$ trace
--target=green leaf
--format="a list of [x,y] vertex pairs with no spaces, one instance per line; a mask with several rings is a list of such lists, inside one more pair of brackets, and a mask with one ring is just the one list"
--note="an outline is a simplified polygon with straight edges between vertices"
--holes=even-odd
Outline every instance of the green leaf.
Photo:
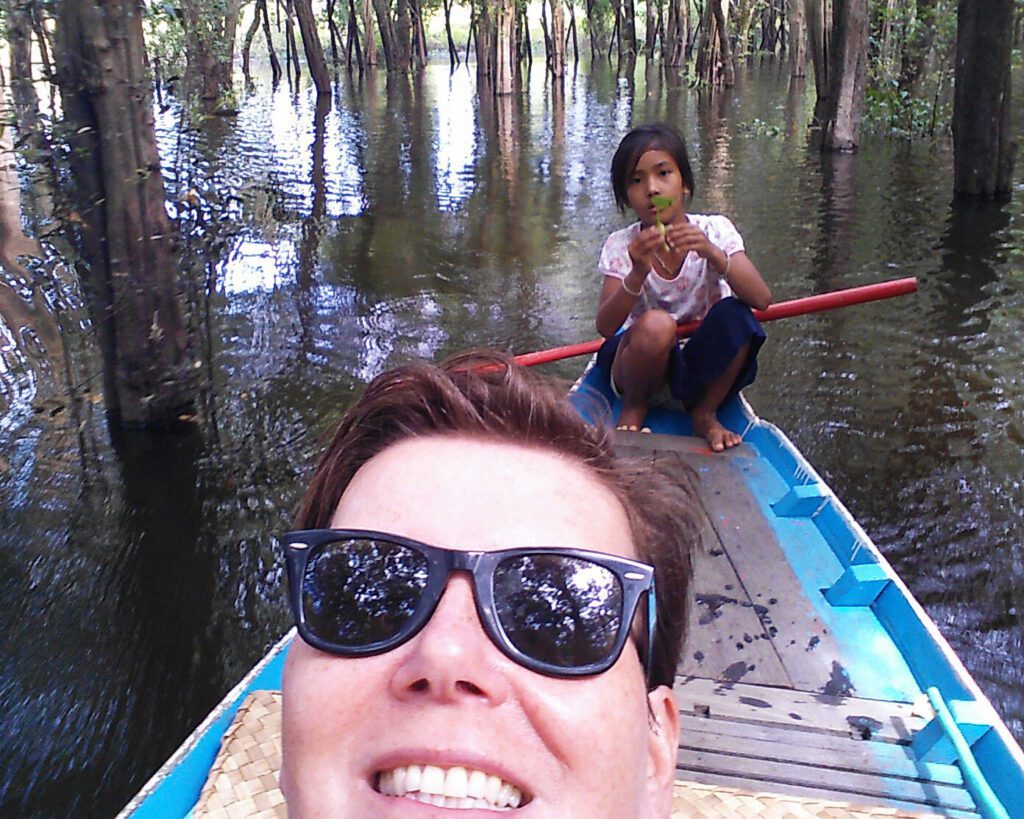
[[660,215],[660,213],[670,207],[674,202],[674,198],[661,195],[654,195],[651,200],[653,205]]

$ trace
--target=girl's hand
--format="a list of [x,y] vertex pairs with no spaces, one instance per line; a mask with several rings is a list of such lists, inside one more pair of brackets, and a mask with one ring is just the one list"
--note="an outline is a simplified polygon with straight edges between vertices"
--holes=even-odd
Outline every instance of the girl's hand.
[[715,262],[717,255],[723,253],[718,247],[711,243],[704,231],[692,222],[687,220],[674,223],[666,227],[665,242],[671,250],[684,256],[692,251],[704,258]]
[[663,248],[665,243],[659,231],[654,225],[641,229],[628,246],[629,255],[633,265],[633,271],[642,273],[644,279],[654,266],[656,253]]

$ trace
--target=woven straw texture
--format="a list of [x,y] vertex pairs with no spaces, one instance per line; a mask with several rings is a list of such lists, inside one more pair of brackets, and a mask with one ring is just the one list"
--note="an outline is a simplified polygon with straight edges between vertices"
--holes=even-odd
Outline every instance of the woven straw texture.
[[[287,817],[283,796],[278,788],[277,777],[281,759],[281,692],[257,691],[247,696],[227,732],[193,814],[204,819],[281,819]],[[760,819],[818,817],[829,819],[858,819],[873,817],[931,817],[935,814],[911,813],[892,808],[859,806],[830,800],[785,796],[762,792],[747,792],[732,788],[681,781],[675,784],[672,819],[743,819],[754,816]]]
[[221,747],[192,816],[207,819],[274,819],[287,817],[283,796],[278,788],[277,775],[281,760],[281,693],[274,691],[257,691],[249,694],[240,707],[233,722],[226,732]]

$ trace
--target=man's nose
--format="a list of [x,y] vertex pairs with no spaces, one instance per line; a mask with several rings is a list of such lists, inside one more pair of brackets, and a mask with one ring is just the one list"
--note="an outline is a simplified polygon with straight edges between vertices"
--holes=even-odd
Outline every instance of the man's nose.
[[390,687],[393,695],[400,700],[423,698],[440,703],[480,702],[494,706],[504,702],[509,692],[505,660],[484,631],[474,604],[471,580],[461,572],[450,577],[448,585],[429,622],[410,642],[409,649],[392,676]]

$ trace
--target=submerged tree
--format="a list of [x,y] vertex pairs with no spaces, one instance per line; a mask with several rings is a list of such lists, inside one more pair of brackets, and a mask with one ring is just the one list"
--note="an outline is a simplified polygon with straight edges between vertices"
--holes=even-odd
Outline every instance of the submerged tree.
[[830,46],[832,31],[831,0],[804,0],[805,20],[809,50],[814,72],[816,94],[819,108],[827,96],[829,80]]
[[822,146],[823,150],[842,151],[855,151],[859,143],[867,71],[868,25],[868,0],[834,0],[834,16],[828,84],[827,102],[823,126],[824,130]]
[[319,95],[326,95],[330,93],[330,79],[311,4],[311,0],[293,0],[295,11],[298,18],[301,36],[308,66]]
[[956,46],[956,76],[953,121],[954,151],[954,191],[964,195],[998,197],[1009,196],[1012,190],[1012,175],[1016,145],[1011,140],[1010,103],[1010,78],[1014,12],[1014,0],[959,0]]
[[58,72],[72,180],[71,200],[74,204],[80,251],[78,270],[103,359],[106,406],[111,418],[136,425],[167,422],[193,403],[193,393],[184,323],[178,299],[178,260],[172,244],[172,228],[165,209],[165,193],[155,139],[152,100],[146,68],[140,7],[135,0],[62,0],[57,9]]
[[700,79],[712,85],[721,81],[727,88],[735,85],[735,74],[727,22],[729,15],[729,0],[707,0],[701,23],[701,32],[696,61],[697,74]]
[[214,104],[230,94],[232,86],[232,68],[237,26],[242,0],[181,0],[180,9],[184,31],[187,66],[186,83],[206,104]]

